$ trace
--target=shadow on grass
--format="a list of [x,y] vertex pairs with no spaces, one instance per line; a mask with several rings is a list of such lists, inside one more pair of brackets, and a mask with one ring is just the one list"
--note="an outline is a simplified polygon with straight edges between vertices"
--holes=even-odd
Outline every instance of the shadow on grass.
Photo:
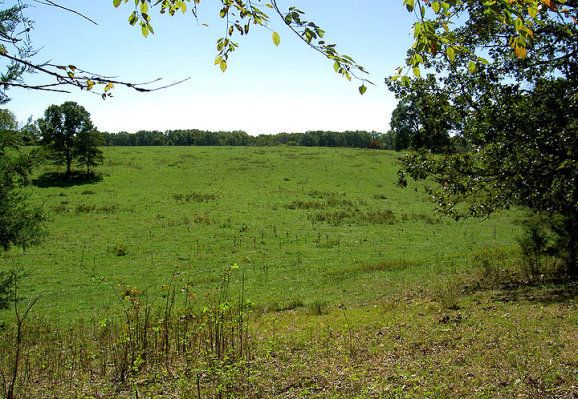
[[575,301],[578,295],[578,282],[576,279],[564,278],[558,278],[544,281],[512,283],[503,288],[496,297],[497,300],[503,302],[519,302],[521,301],[539,303],[543,304],[570,303]]
[[77,172],[73,172],[69,175],[57,172],[47,172],[32,180],[32,184],[37,187],[43,188],[58,187],[63,188],[82,185],[93,184],[103,181],[102,175],[93,173],[89,174]]

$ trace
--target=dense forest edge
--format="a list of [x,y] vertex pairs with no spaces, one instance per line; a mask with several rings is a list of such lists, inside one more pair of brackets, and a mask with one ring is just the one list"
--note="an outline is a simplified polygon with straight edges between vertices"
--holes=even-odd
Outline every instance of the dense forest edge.
[[[155,131],[142,130],[134,133],[122,132],[113,133],[107,132],[102,133],[103,145],[108,146],[277,146],[281,145],[311,147],[367,148],[372,149],[400,150],[407,149],[410,145],[409,141],[404,145],[400,145],[397,132],[392,130],[385,133],[359,130],[355,131],[309,131],[302,133],[289,133],[283,132],[275,134],[261,134],[253,136],[243,131],[210,131],[194,129],[183,129],[179,130]],[[447,150],[459,148],[461,139],[457,137],[452,138],[448,135],[445,139]]]

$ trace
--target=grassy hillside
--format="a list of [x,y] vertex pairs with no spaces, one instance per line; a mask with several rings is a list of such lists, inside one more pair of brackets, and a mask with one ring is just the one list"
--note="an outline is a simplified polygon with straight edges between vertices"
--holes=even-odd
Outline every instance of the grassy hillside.
[[50,180],[51,167],[38,171],[33,192],[34,200],[43,203],[50,213],[49,234],[43,245],[22,251],[14,250],[0,260],[0,267],[21,266],[29,275],[24,288],[42,296],[37,307],[50,317],[66,319],[104,317],[120,308],[115,292],[119,286],[135,287],[154,295],[175,277],[179,284],[188,284],[201,300],[204,294],[218,285],[225,266],[236,263],[244,273],[245,295],[261,309],[281,309],[312,305],[357,304],[373,301],[411,286],[421,290],[454,272],[470,268],[472,257],[487,247],[512,247],[518,227],[513,224],[514,213],[482,221],[458,222],[436,217],[424,192],[397,188],[397,153],[381,151],[320,148],[252,148],[144,147],[140,148],[106,148],[102,181],[89,184],[65,184]]
[[38,171],[32,196],[52,213],[47,240],[38,247],[12,251],[1,257],[0,268],[22,267],[28,274],[21,286],[20,318],[29,299],[41,295],[19,334],[14,310],[0,313],[6,322],[0,329],[0,399],[14,385],[17,398],[388,398],[576,398],[577,340],[576,283],[547,273],[530,275],[517,257],[516,239],[522,214],[514,210],[483,221],[456,222],[436,217],[422,190],[396,188],[396,154],[380,151],[307,148],[107,148],[102,181],[68,185],[50,178],[51,167]]

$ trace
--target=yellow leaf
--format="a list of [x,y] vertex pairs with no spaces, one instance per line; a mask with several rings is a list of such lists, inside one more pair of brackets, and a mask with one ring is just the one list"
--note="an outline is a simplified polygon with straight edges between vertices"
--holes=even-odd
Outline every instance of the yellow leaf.
[[525,59],[527,54],[526,48],[521,46],[516,46],[514,50],[515,50],[515,54],[517,58],[521,59]]
[[280,36],[277,32],[273,32],[272,37],[273,43],[277,46],[281,45],[280,44]]
[[555,12],[557,11],[557,7],[554,2],[553,0],[542,0],[542,3],[546,5],[549,9]]

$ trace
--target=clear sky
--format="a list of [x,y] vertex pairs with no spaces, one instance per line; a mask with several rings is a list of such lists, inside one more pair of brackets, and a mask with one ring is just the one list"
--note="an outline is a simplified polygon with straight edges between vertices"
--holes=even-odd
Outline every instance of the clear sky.
[[[22,123],[28,116],[41,117],[47,106],[75,100],[91,113],[94,124],[102,131],[164,130],[194,128],[212,130],[244,130],[251,134],[316,130],[367,130],[386,131],[396,101],[384,86],[384,79],[403,63],[405,52],[411,43],[410,29],[414,18],[403,8],[401,0],[280,0],[279,4],[286,7],[294,5],[305,11],[308,17],[326,30],[326,41],[337,43],[342,53],[350,55],[371,73],[370,79],[375,83],[363,97],[358,94],[358,83],[350,83],[333,72],[332,63],[310,49],[287,29],[280,20],[272,16],[271,27],[281,34],[281,44],[278,48],[273,45],[270,31],[254,30],[249,36],[240,39],[240,48],[230,57],[228,71],[224,74],[213,63],[216,52],[216,41],[224,32],[223,21],[218,18],[218,0],[203,0],[200,5],[199,23],[207,23],[209,27],[199,26],[190,14],[171,17],[152,13],[155,34],[144,39],[137,28],[129,26],[127,19],[133,5],[132,1],[115,10],[111,0],[83,1],[60,0],[60,4],[76,9],[97,21],[96,26],[73,14],[32,2],[26,14],[36,22],[31,41],[40,50],[35,60],[63,64],[73,64],[82,69],[115,76],[122,80],[137,82],[161,78],[166,83],[190,77],[189,81],[172,88],[152,93],[140,93],[118,88],[114,92],[114,97],[105,101],[96,95],[72,89],[71,95],[12,89],[8,93],[12,99],[5,107],[13,111]],[[37,81],[42,76],[37,75],[27,78],[31,82]]]

